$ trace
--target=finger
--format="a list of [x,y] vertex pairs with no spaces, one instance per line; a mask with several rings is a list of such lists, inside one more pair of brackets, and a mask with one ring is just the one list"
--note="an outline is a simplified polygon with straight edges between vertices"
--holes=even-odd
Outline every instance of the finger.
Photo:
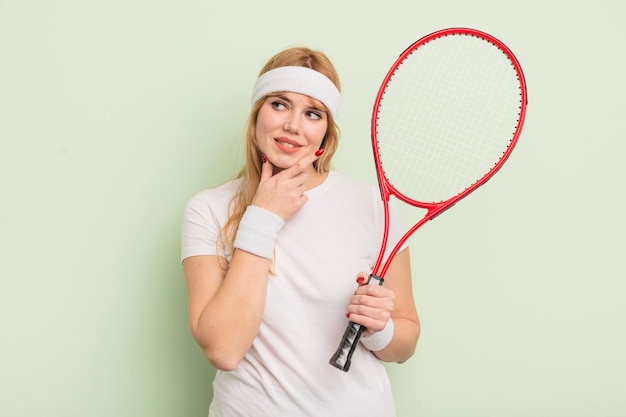
[[382,287],[378,285],[375,285],[364,283],[358,286],[354,294],[357,295],[377,297],[377,298],[384,297],[388,294],[388,289]]
[[355,313],[363,315],[368,314],[365,312],[371,312],[376,311],[376,314],[390,314],[394,309],[394,300],[391,298],[383,298],[361,295],[354,295],[351,299],[347,310],[351,313]]
[[293,177],[301,173],[310,165],[316,160],[323,154],[323,150],[318,150],[318,151],[304,156],[297,162],[291,167],[284,171],[283,172],[290,177]]
[[360,306],[358,305],[366,306],[374,308],[385,308],[392,304],[392,299],[388,297],[380,297],[373,295],[359,294],[357,293],[352,296],[350,300],[350,305],[355,306]]
[[384,328],[386,322],[390,319],[391,315],[387,312],[369,308],[364,306],[359,306],[357,307],[350,308],[348,317],[352,322],[363,325],[369,330],[373,332],[381,330]]
[[362,271],[357,274],[356,282],[360,285],[359,286],[367,285],[367,283],[369,279],[369,274],[366,272]]
[[263,182],[267,180],[272,177],[273,171],[273,166],[271,162],[266,158],[264,154],[262,154],[262,158],[261,175],[260,182]]
[[[358,308],[354,308],[348,311],[350,319],[355,322],[359,321],[361,322],[366,321],[370,322],[368,324],[360,323],[365,325],[369,328],[371,327],[371,323],[375,322],[379,323],[381,327],[384,327],[384,323],[391,318],[391,313],[385,310],[374,309],[363,306],[359,306]],[[378,329],[369,329],[372,330],[380,330]]]

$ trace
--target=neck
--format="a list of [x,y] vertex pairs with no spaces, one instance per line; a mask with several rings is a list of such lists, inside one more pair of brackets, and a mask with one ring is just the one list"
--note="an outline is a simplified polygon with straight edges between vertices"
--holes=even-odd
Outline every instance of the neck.
[[316,187],[320,185],[325,181],[328,176],[328,171],[320,173],[319,173],[314,168],[314,173],[309,176],[305,182],[305,187],[308,191],[309,190]]
[[[320,173],[317,170],[312,164],[306,171],[308,176],[304,184],[307,191],[318,186],[324,182],[328,176],[328,171]],[[274,176],[280,172],[284,170],[281,168],[274,167],[273,174]]]

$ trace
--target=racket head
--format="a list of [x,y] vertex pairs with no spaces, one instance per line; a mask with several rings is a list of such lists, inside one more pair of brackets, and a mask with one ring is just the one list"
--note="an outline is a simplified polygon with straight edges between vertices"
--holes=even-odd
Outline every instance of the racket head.
[[[512,52],[499,40],[483,32],[467,28],[451,28],[435,32],[418,40],[403,52],[386,75],[376,97],[372,119],[372,143],[379,182],[385,208],[385,230],[379,255],[370,278],[376,277],[380,284],[395,254],[412,233],[424,223],[479,187],[495,174],[508,158],[518,140],[525,116],[527,101],[525,80],[521,67]],[[382,262],[387,244],[389,225],[389,198],[391,194],[409,204],[427,209],[426,215],[405,233],[389,254],[383,266]],[[339,346],[329,363],[338,368],[348,372],[352,355],[365,327],[350,322]]]
[[450,206],[483,184],[499,170],[511,153],[520,135],[525,115],[527,102],[526,83],[520,64],[510,49],[503,43],[487,33],[469,28],[448,28],[430,34],[416,41],[400,55],[383,80],[375,101],[372,118],[372,144],[379,181],[384,200],[391,194],[412,205],[429,209],[433,217],[441,209]]

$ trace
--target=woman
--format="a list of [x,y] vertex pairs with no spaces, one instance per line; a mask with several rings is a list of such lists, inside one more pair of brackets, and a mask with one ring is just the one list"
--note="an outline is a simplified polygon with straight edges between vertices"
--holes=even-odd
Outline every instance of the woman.
[[[187,204],[183,226],[182,257],[187,290],[191,333],[217,371],[214,383],[214,397],[209,410],[209,416],[363,416],[382,417],[395,415],[390,385],[382,361],[404,362],[414,353],[420,329],[411,289],[409,249],[402,249],[387,272],[385,286],[364,285],[368,272],[373,267],[382,236],[383,214],[378,188],[346,177],[330,169],[330,161],[337,148],[339,136],[335,122],[340,102],[340,83],[334,67],[323,53],[305,48],[290,48],[272,57],[263,68],[253,90],[253,103],[246,136],[246,164],[235,179],[219,187],[197,193]],[[328,364],[348,323],[346,318],[368,327],[353,357],[350,372],[342,372]],[[399,238],[398,226],[391,229],[390,239]]]

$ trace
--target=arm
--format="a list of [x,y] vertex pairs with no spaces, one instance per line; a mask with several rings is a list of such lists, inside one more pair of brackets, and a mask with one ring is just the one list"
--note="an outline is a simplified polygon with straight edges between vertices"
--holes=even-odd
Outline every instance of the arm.
[[367,336],[382,330],[389,320],[393,320],[394,332],[390,343],[384,348],[373,353],[381,360],[391,362],[403,362],[409,359],[414,353],[420,333],[420,322],[413,298],[409,249],[406,248],[395,256],[386,274],[384,286],[372,285],[363,285],[358,288],[351,299],[349,308],[350,320],[356,323],[364,325],[368,329],[362,336]]
[[202,349],[210,363],[218,369],[228,371],[234,369],[249,349],[258,331],[264,309],[270,260],[235,249],[230,267],[225,271],[226,259],[215,256],[193,256],[182,261],[187,289],[190,329],[194,338]]
[[[274,238],[261,240],[262,252],[253,250],[257,245],[254,239],[255,233],[247,234],[254,237],[246,241],[246,250],[235,248],[230,265],[224,257],[213,255],[194,256],[184,259],[183,266],[187,290],[190,329],[194,338],[202,349],[210,363],[218,369],[229,371],[235,368],[250,348],[258,332],[264,311],[270,266],[270,261],[265,254],[272,252]],[[298,211],[307,201],[304,184],[307,177],[306,170],[319,155],[312,154],[304,157],[292,167],[273,175],[273,165],[268,161],[264,162],[259,187],[251,204],[286,220]],[[264,223],[263,219],[246,224],[247,231],[258,232],[264,228],[255,228],[255,224]],[[242,221],[238,234],[240,236],[244,227]]]

